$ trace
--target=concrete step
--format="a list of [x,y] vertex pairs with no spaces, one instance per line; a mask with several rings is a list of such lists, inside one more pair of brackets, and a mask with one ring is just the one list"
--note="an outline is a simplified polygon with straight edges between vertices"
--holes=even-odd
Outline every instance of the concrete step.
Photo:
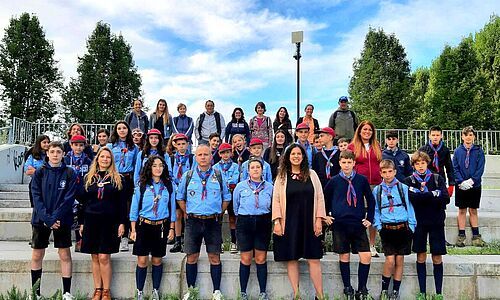
[[[500,256],[444,256],[444,295],[446,299],[497,299],[500,292]],[[30,266],[31,250],[28,244],[21,242],[0,242],[2,253],[0,260],[0,293],[3,293],[14,285],[27,290],[30,286]],[[112,295],[118,299],[133,299],[135,288],[135,275],[136,257],[130,253],[120,253],[112,255],[113,274],[112,285]],[[160,292],[181,296],[186,290],[185,273],[185,254],[171,254],[167,252],[163,262],[164,273]],[[292,299],[292,291],[288,280],[285,263],[274,262],[272,251],[268,255],[268,293],[272,299]],[[230,299],[236,299],[239,288],[239,255],[224,253],[221,257],[223,269],[221,288],[224,295]],[[90,257],[85,254],[73,253],[73,272],[72,291],[91,294],[93,290]],[[329,253],[321,260],[324,290],[332,299],[342,293],[342,283],[338,266],[338,255]],[[61,288],[60,271],[57,250],[49,247],[46,252],[43,268],[42,287],[42,294],[48,295]],[[411,255],[405,259],[404,276],[401,292],[402,299],[411,299],[419,291],[415,267],[415,256]],[[209,264],[205,253],[201,253],[198,269],[197,285],[200,289],[202,299],[210,299],[212,288]],[[380,280],[384,257],[372,259],[368,284],[371,294],[377,298],[380,291]],[[315,293],[310,280],[306,261],[300,260],[300,288],[304,299],[311,299]],[[258,293],[258,284],[256,278],[255,266],[252,264],[248,293],[255,298]],[[432,263],[429,257],[427,261],[427,284],[429,293],[433,293]],[[356,288],[358,257],[353,255],[351,265],[351,281]],[[145,290],[148,295],[151,289],[150,275],[148,275]]]
[[29,192],[9,191],[3,191],[1,192],[0,193],[0,201],[5,200],[29,200]]
[[24,192],[28,192],[29,190],[29,185],[27,184],[2,184],[4,183],[0,184],[0,191],[8,191],[13,192],[11,191]]
[[29,200],[0,200],[0,208],[30,208],[30,204]]

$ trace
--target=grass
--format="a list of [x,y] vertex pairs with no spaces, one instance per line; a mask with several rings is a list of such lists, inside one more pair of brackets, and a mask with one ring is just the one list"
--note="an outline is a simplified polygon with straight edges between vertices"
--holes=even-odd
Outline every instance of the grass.
[[447,247],[448,254],[451,255],[500,255],[500,240],[495,240],[488,243],[487,243],[485,247],[476,247],[470,246],[459,248],[461,247]]

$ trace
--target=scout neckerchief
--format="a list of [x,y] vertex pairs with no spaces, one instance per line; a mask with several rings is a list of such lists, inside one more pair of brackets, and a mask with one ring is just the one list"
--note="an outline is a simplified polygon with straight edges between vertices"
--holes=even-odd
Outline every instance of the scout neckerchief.
[[245,148],[244,148],[240,151],[237,150],[239,149],[235,149],[236,153],[238,154],[238,158],[237,161],[240,168],[241,166],[241,165],[243,162],[242,154],[243,155],[245,151]]
[[437,172],[439,173],[440,170],[439,165],[439,160],[438,151],[442,148],[444,144],[442,139],[437,147],[437,149],[432,143],[432,141],[429,141],[428,143],[430,147],[434,152],[434,154],[432,164],[436,171]]
[[464,146],[466,150],[466,155],[464,164],[466,169],[470,168],[469,167],[470,161],[470,152],[473,146],[473,144],[468,148],[467,148],[464,143]]
[[303,145],[300,141],[301,140],[297,140],[297,142],[296,143],[303,147],[306,151],[307,152],[311,146],[308,140],[307,139]]
[[206,197],[207,195],[207,191],[206,184],[207,186],[207,181],[210,176],[212,169],[210,168],[206,171],[204,172],[202,171],[198,168],[196,168],[197,173],[201,181],[202,187],[202,199],[203,201]]
[[223,162],[225,161],[221,160],[219,162],[221,169],[222,170],[224,174],[231,168],[232,164],[233,163],[231,159],[230,158],[228,162]]
[[[428,192],[429,191],[427,186],[426,185],[432,175],[432,173],[428,168],[424,174],[421,174],[415,171],[416,172],[413,172],[412,176],[421,184],[420,191],[424,192]],[[420,175],[425,175],[424,179],[422,179]]]
[[394,204],[393,197],[391,191],[392,187],[396,186],[399,182],[396,178],[389,184],[387,184],[384,180],[381,185],[382,190],[384,193],[384,195],[386,195],[389,202],[389,212],[391,212],[391,214],[394,210]]
[[180,153],[176,152],[174,156],[175,158],[175,160],[178,166],[177,179],[179,179],[182,177],[183,173],[183,167],[186,163],[189,157],[189,155],[187,154],[181,155]]
[[247,181],[249,187],[252,191],[255,196],[255,207],[258,208],[259,206],[259,193],[264,189],[265,185],[265,181],[257,182],[251,181],[253,180],[249,179]]
[[[82,165],[83,163],[84,153],[81,153],[81,155],[79,157],[75,156],[73,151],[71,151],[69,152],[70,158],[70,166],[72,166],[78,175],[79,172],[82,177],[83,175]],[[79,184],[80,180],[80,176],[77,176],[76,179],[76,184]]]
[[211,164],[213,167],[215,160],[215,156],[217,155],[218,151],[218,149],[216,149],[212,151],[212,155]]
[[352,171],[351,176],[347,177],[342,170],[339,174],[340,177],[347,181],[349,185],[348,188],[346,198],[348,205],[348,206],[352,206],[353,203],[355,208],[357,204],[357,198],[356,194],[355,189],[352,183],[352,180],[356,174],[356,172],[354,171]]
[[97,196],[98,199],[102,200],[104,195],[104,188],[105,184],[109,184],[111,182],[109,181],[106,182],[107,179],[110,178],[110,175],[107,171],[105,175],[102,179],[100,174],[96,174],[97,180],[98,193]]
[[154,186],[154,182],[150,187],[150,189],[154,196],[153,201],[153,207],[152,209],[153,213],[157,218],[158,214],[158,206],[159,201],[162,197],[162,194],[165,189],[165,188],[164,184],[160,181],[160,186],[158,194],[157,194],[155,189]]
[[121,149],[120,164],[123,168],[125,165],[125,156],[128,151],[128,149],[126,143],[122,141],[121,140],[118,144],[118,145]]
[[332,164],[331,160],[338,150],[337,147],[333,147],[332,149],[332,153],[328,156],[326,154],[325,149],[322,149],[321,153],[326,160],[325,170],[327,179],[329,179],[332,177],[330,173],[330,169],[333,165],[333,162]]

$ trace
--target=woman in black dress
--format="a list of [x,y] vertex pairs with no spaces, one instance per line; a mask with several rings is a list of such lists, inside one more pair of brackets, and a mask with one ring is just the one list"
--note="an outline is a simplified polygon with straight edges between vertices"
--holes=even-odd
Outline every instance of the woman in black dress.
[[326,217],[324,198],[321,184],[316,173],[308,168],[307,156],[304,149],[299,144],[292,144],[286,150],[280,165],[273,191],[272,218],[274,226],[274,255],[275,261],[286,261],[288,274],[295,298],[299,297],[299,268],[298,259],[303,258],[308,260],[310,276],[316,291],[316,298],[323,299],[322,277],[320,260],[323,255],[321,240],[319,237],[322,233],[322,223],[328,221]]
[[113,154],[110,149],[106,147],[102,147],[98,152],[90,168],[89,172],[85,177],[84,192],[82,198],[83,214],[79,219],[82,241],[81,252],[91,254],[92,262],[92,270],[95,290],[92,299],[111,300],[110,287],[112,275],[112,271],[110,258],[112,253],[116,253],[119,251],[120,239],[124,233],[124,225],[127,221],[127,206],[126,189],[123,178],[118,172],[115,163]]

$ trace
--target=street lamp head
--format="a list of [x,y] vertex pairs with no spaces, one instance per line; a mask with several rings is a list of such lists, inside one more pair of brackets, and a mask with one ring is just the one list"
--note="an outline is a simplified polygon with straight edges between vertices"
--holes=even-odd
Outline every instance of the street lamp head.
[[296,32],[292,32],[292,43],[298,44],[296,43],[302,43],[303,41],[303,31],[294,31]]

